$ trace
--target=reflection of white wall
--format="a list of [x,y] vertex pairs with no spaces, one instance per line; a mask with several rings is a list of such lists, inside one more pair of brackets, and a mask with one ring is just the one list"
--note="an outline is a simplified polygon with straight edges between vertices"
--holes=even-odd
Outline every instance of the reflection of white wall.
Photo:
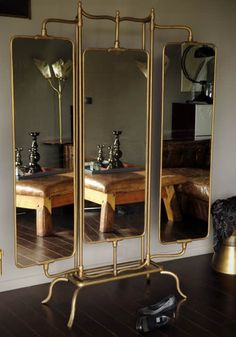
[[138,67],[136,61],[146,59],[147,55],[142,52],[123,53],[100,51],[87,51],[85,54],[85,96],[92,97],[92,105],[85,105],[85,133],[86,159],[89,160],[96,157],[97,153],[97,144],[106,144],[105,153],[107,158],[107,146],[113,144],[114,138],[112,134],[112,130],[122,130],[122,135],[120,136],[121,150],[123,152],[122,161],[144,166],[145,160],[145,148],[146,142],[145,137],[146,133],[147,85],[147,80]]
[[212,105],[209,104],[205,105],[201,105],[196,104],[195,109],[195,139],[207,139],[211,138],[212,130]]
[[[22,154],[24,164],[27,165],[29,160],[29,155],[28,150],[31,145],[31,138],[28,132],[35,131],[41,132],[38,139],[39,147],[39,152],[41,156],[40,164],[44,166],[58,166],[58,148],[54,146],[43,145],[42,142],[49,139],[58,139],[59,135],[58,118],[58,97],[49,84],[36,67],[33,60],[35,58],[43,60],[50,64],[61,58],[65,60],[72,59],[72,46],[69,41],[59,40],[46,40],[22,38],[18,38],[13,41],[13,63],[14,85],[15,126],[16,146],[24,147]],[[65,85],[63,92],[62,106],[63,126],[63,138],[67,138],[71,137],[70,110],[72,103],[72,94],[73,96],[72,83],[73,76],[72,72]],[[55,80],[55,86],[58,87],[57,80]]]
[[181,44],[170,44],[165,47],[165,54],[168,58],[168,66],[165,71],[164,94],[164,104],[163,125],[163,129],[164,135],[163,133],[165,139],[171,139],[172,121],[172,104],[177,102],[180,103],[186,102],[186,100],[191,100],[191,94],[187,92],[182,92],[181,89]]

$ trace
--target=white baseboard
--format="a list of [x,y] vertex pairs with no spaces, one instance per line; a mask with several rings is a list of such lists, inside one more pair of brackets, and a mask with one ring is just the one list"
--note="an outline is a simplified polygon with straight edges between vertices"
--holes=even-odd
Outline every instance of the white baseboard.
[[16,289],[32,286],[47,283],[51,281],[48,279],[41,273],[42,274],[30,276],[18,278],[16,278],[9,280],[1,280],[0,283],[0,292],[13,290]]
[[[0,292],[32,286],[47,283],[49,283],[51,280],[47,278],[43,275],[43,272],[39,273],[23,277],[18,277],[11,279],[3,280],[5,279],[0,279]],[[191,249],[187,249],[185,254],[179,257],[168,258],[164,257],[162,258],[158,258],[157,261],[158,262],[168,261],[176,259],[184,258],[212,253],[212,248],[210,245],[206,245],[205,242],[199,242],[196,244],[191,246]],[[175,245],[173,245],[173,249],[171,249],[172,245],[165,248],[168,248],[168,253],[175,252]],[[130,256],[128,260],[132,261],[138,259],[137,256]],[[122,257],[119,262],[123,262],[128,261]],[[94,264],[87,267],[97,267],[97,264]],[[106,265],[106,261],[104,261],[103,265]],[[163,253],[167,252],[162,249]],[[178,245],[177,247],[178,251],[179,249]],[[101,264],[98,265],[101,266]]]

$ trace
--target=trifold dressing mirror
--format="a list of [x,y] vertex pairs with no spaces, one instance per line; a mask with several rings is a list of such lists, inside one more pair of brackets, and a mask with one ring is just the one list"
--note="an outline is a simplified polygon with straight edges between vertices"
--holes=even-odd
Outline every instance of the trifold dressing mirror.
[[15,164],[15,206],[16,262],[19,267],[24,267],[56,259],[61,259],[72,255],[74,251],[74,194],[73,171],[73,99],[74,72],[73,68],[74,50],[72,42],[66,39],[29,37],[17,37],[12,40],[11,48],[12,56],[13,113],[14,129]]
[[170,43],[165,46],[163,53],[163,94],[161,155],[161,197],[159,238],[164,243],[205,238],[209,234],[211,195],[211,178],[212,124],[214,109],[214,81],[216,50],[212,44],[192,43]]
[[[13,38],[12,45],[13,93],[15,165],[16,249],[16,262],[19,267],[42,264],[45,275],[52,279],[47,296],[41,303],[47,304],[52,296],[52,291],[55,284],[68,281],[75,285],[68,326],[72,327],[75,316],[76,302],[80,289],[92,285],[139,276],[149,277],[154,273],[166,274],[174,278],[179,296],[187,298],[180,288],[178,275],[159,266],[155,259],[182,256],[191,240],[207,237],[209,228],[212,128],[214,89],[215,49],[213,45],[193,43],[192,29],[187,26],[160,25],[155,23],[155,12],[153,8],[147,17],[140,18],[120,15],[118,10],[115,16],[87,14],[79,1],[75,20],[54,19],[45,19],[42,24],[42,36]],[[188,42],[168,44],[163,52],[163,98],[160,189],[161,197],[159,239],[164,243],[178,241],[182,250],[172,253],[160,253],[150,244],[155,224],[151,220],[152,177],[152,152],[153,107],[156,94],[153,90],[154,75],[159,76],[154,68],[155,29],[184,29],[188,34]],[[84,49],[84,19],[110,21],[115,35],[114,46],[109,42],[106,49]],[[71,41],[49,37],[47,31],[47,23],[74,24],[75,30],[75,52]],[[137,23],[140,45],[136,47],[136,37],[125,50],[120,27],[123,22]],[[105,264],[104,256],[88,263],[86,255],[88,246],[95,252],[95,244],[106,242],[109,263]],[[50,269],[50,265],[56,260],[70,256],[75,252],[71,268],[54,273]],[[134,237],[131,252],[136,244],[139,248],[133,259],[129,254],[120,255],[120,242]],[[154,147],[157,156],[160,151]]]
[[84,183],[85,192],[84,231],[84,238],[86,242],[103,241],[121,238],[136,237],[142,235],[144,231],[145,195],[145,178],[147,135],[147,108],[148,54],[142,50],[87,49],[83,54],[84,73],[84,143],[85,176]]

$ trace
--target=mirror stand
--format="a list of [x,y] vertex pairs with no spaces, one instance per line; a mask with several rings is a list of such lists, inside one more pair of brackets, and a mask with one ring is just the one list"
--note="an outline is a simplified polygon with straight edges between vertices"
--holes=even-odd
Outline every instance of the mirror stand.
[[[152,254],[150,241],[151,233],[150,214],[151,216],[151,185],[152,121],[153,99],[153,69],[154,47],[154,34],[156,29],[176,29],[185,30],[188,34],[188,41],[191,42],[193,38],[191,29],[187,26],[161,25],[155,24],[155,14],[153,9],[150,15],[144,18],[128,17],[121,17],[118,10],[115,16],[101,15],[94,15],[86,13],[83,9],[81,3],[78,4],[77,20],[67,20],[50,18],[43,20],[41,38],[53,38],[47,34],[47,25],[50,23],[74,24],[76,28],[75,55],[75,97],[74,116],[75,132],[74,153],[80,155],[76,155],[74,161],[74,204],[79,206],[75,208],[74,218],[75,228],[74,238],[75,242],[74,265],[71,269],[66,270],[59,273],[51,274],[49,270],[50,264],[54,262],[53,260],[42,263],[44,272],[47,278],[53,279],[49,287],[48,296],[41,302],[47,304],[51,298],[54,285],[60,282],[70,282],[76,286],[72,299],[70,316],[68,323],[68,327],[72,327],[75,315],[77,297],[81,289],[88,286],[139,276],[146,276],[148,280],[150,275],[157,272],[171,276],[175,279],[177,290],[180,296],[186,299],[186,295],[181,291],[178,277],[175,273],[165,270],[154,261],[154,259],[166,257],[177,257],[184,254],[188,244],[191,240],[178,240],[176,243],[181,245],[181,250],[172,254]],[[84,259],[85,227],[84,221],[85,197],[85,162],[88,158],[85,158],[84,122],[85,118],[84,107],[85,90],[84,85],[84,74],[81,69],[84,69],[83,49],[83,18],[93,20],[107,20],[112,22],[115,26],[114,32],[115,38],[114,45],[107,50],[111,54],[124,54],[127,49],[122,47],[120,41],[120,24],[125,21],[128,22],[134,22],[142,26],[142,33],[141,46],[139,50],[148,54],[148,67],[146,64],[147,92],[146,136],[145,163],[145,184],[143,197],[145,201],[144,220],[144,230],[142,234],[134,237],[140,241],[140,258],[136,261],[122,263],[118,262],[118,246],[119,242],[133,237],[112,237],[105,236],[104,242],[109,243],[112,247],[112,265],[86,269],[84,267]],[[149,51],[146,46],[147,32],[150,43]],[[112,207],[112,202],[107,199],[107,205]]]

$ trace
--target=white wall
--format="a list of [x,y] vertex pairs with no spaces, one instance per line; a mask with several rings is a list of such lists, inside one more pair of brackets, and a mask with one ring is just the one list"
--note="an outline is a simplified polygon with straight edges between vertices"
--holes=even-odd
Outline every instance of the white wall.
[[[213,200],[220,197],[226,197],[236,193],[236,161],[234,157],[236,140],[236,115],[234,106],[235,98],[236,53],[235,38],[236,23],[235,18],[236,4],[235,0],[201,0],[197,1],[191,0],[84,0],[83,5],[86,11],[93,13],[100,13],[115,14],[115,10],[119,9],[124,16],[128,15],[142,17],[148,15],[151,7],[155,7],[157,17],[156,21],[161,24],[187,24],[193,28],[194,35],[197,40],[215,43],[219,50],[216,98],[216,115],[213,172]],[[4,249],[3,275],[0,281],[0,291],[30,285],[48,281],[43,276],[41,268],[37,267],[21,270],[16,268],[14,264],[13,209],[13,164],[11,124],[11,95],[9,43],[11,36],[19,34],[38,34],[40,30],[40,23],[45,17],[74,18],[76,14],[76,0],[32,0],[32,20],[19,19],[0,17],[0,159],[0,247]],[[159,120],[160,104],[160,85],[161,81],[160,62],[160,54],[163,43],[176,40],[184,40],[187,36],[182,32],[169,32],[157,31],[156,36],[156,46],[158,50],[155,72],[156,77],[155,96],[155,122],[153,176],[152,219],[153,226],[157,226],[157,203],[158,197],[156,192],[158,179]],[[106,28],[112,24],[90,23],[89,34],[89,46],[109,46],[113,44],[114,35],[108,32]],[[91,247],[86,250],[86,263],[92,265],[97,264],[99,260],[108,261],[106,250],[109,246],[99,245],[96,250]],[[212,251],[211,237],[207,240],[193,243],[189,246],[189,250],[186,256],[201,254]],[[120,258],[137,256],[137,248],[133,240],[121,244]],[[72,26],[58,25],[50,25],[50,32],[60,36],[74,37]],[[124,24],[122,32],[127,33],[123,44],[129,45],[130,41],[136,45],[139,41],[136,36],[134,27]],[[175,245],[165,246],[156,245],[156,230],[153,230],[152,241],[155,246],[154,251],[171,251],[176,249]],[[55,266],[55,270],[71,265],[71,261],[66,261]],[[99,32],[98,27],[103,27]]]

